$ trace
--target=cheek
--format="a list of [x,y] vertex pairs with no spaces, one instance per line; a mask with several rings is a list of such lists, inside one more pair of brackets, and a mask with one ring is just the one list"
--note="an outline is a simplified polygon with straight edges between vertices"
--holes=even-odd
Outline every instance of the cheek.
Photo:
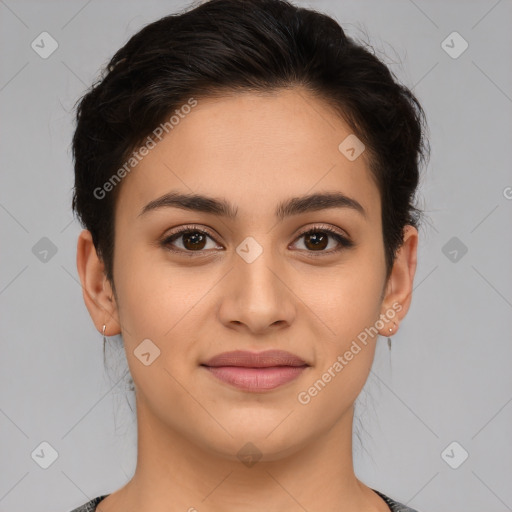
[[301,417],[311,428],[319,428],[309,418],[322,418],[321,423],[327,428],[338,419],[340,414],[352,405],[361,391],[367,379],[373,362],[377,337],[374,327],[380,313],[380,293],[383,279],[378,262],[373,262],[373,268],[369,263],[368,258],[361,257],[351,265],[332,273],[317,292],[309,295],[308,304],[321,319],[322,329],[317,335],[317,364],[310,378],[297,397],[300,411],[304,413]]
[[[166,301],[169,301],[168,293],[162,293],[165,285],[162,279],[158,280],[158,275],[162,273],[143,254],[139,254],[133,245],[124,247],[121,242],[116,248],[116,287],[119,299],[118,308],[119,319],[123,332],[123,338],[129,357],[138,344],[147,338],[156,340],[160,337],[161,327],[160,323],[165,320],[168,324],[167,329],[172,326],[172,320],[173,310]],[[167,318],[162,314],[167,311]]]
[[338,268],[332,268],[327,272],[319,273],[312,279],[297,282],[297,295],[302,298],[312,314],[318,317],[319,323],[324,326],[323,335],[334,341],[341,343],[356,336],[362,330],[375,322],[378,318],[380,313],[380,296],[383,283],[383,271],[378,263],[363,255],[359,255]]
[[206,267],[181,268],[170,264],[160,258],[157,262],[154,257],[155,251],[137,251],[132,249],[131,253],[119,257],[119,271],[116,276],[116,286],[119,297],[119,316],[126,346],[132,350],[145,338],[152,339],[162,352],[177,352],[183,349],[183,344],[187,344],[191,334],[190,327],[201,321],[197,317],[205,291],[213,289],[219,277]]

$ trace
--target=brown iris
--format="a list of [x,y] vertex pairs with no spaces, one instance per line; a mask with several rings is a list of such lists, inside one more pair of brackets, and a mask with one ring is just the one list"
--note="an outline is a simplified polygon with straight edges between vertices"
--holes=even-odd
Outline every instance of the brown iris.
[[328,244],[328,237],[325,233],[319,232],[313,232],[304,235],[304,241],[305,245],[309,248],[308,243],[311,243],[313,249],[324,249]]
[[186,249],[191,250],[199,250],[203,249],[206,243],[206,235],[199,232],[188,232],[181,235],[183,240],[183,245]]

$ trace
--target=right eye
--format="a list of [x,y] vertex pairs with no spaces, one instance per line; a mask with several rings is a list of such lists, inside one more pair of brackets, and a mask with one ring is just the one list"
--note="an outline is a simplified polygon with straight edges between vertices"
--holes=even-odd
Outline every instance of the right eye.
[[[162,246],[172,252],[190,255],[195,252],[199,253],[204,252],[209,238],[216,243],[216,241],[210,233],[194,226],[185,226],[173,232],[162,241]],[[181,246],[177,249],[174,248],[176,240],[181,240]],[[214,249],[218,246],[215,246],[208,249]]]

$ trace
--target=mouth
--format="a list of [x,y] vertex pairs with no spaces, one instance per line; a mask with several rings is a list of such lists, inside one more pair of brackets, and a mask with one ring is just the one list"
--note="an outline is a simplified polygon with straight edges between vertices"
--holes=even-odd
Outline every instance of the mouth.
[[294,380],[301,375],[304,370],[310,366],[301,358],[291,353],[279,350],[268,350],[263,352],[256,353],[245,351],[226,352],[218,355],[201,364],[212,375],[217,379],[244,391],[253,392],[261,392],[274,389]]

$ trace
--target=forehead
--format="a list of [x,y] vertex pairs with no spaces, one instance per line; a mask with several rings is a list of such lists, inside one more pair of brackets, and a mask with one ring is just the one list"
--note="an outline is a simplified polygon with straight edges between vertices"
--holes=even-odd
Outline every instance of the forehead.
[[340,149],[340,144],[354,137],[349,127],[333,109],[304,90],[293,89],[263,94],[247,92],[225,97],[198,99],[194,108],[185,109],[174,116],[172,128],[147,153],[124,179],[115,212],[134,220],[147,203],[168,192],[196,193],[219,198],[226,198],[237,207],[238,215],[252,217],[274,212],[276,204],[286,198],[330,190],[337,191],[354,198],[363,205],[370,219],[380,215],[380,199],[378,190],[371,176],[365,152],[352,161]]

